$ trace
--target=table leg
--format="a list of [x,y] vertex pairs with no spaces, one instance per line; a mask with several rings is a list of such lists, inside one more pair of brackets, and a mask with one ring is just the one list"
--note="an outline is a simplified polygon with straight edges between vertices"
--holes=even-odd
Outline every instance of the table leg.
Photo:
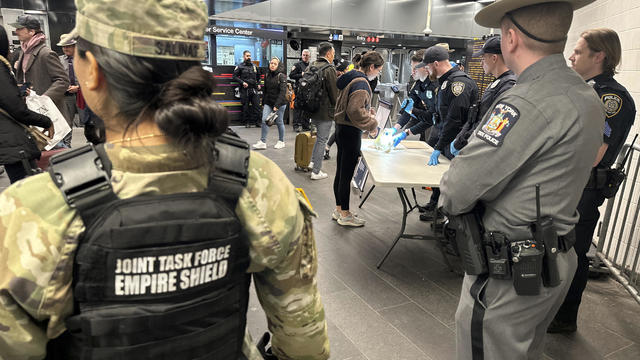
[[361,208],[365,202],[368,198],[371,193],[374,189],[375,187],[375,183],[370,189],[364,198],[359,205],[358,208]]
[[387,252],[377,265],[378,270],[382,265],[393,249],[396,245],[400,238],[403,236],[406,225],[406,219],[408,214],[407,207],[406,193],[403,188],[397,188],[398,193],[400,197],[403,207],[403,216],[401,224],[401,228],[391,247],[389,248]]

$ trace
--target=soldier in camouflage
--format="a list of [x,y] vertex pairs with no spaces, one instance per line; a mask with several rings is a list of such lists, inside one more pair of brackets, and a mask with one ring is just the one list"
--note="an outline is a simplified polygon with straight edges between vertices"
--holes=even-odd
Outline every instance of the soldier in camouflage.
[[[124,103],[114,95],[119,89],[103,63],[89,51],[82,53],[83,43],[95,52],[111,50],[137,58],[146,58],[152,65],[158,59],[199,61],[204,55],[203,31],[208,21],[204,4],[198,0],[158,1],[121,11],[129,3],[124,0],[77,0],[77,26],[69,36],[80,37],[75,69],[88,103],[107,123],[107,142],[105,149],[113,167],[110,180],[114,192],[121,199],[142,195],[157,195],[203,191],[207,185],[209,169],[207,160],[194,155],[202,142],[195,132],[191,134],[192,148],[181,145],[187,143],[170,131],[172,126],[188,132],[192,126],[210,135],[222,133],[227,124],[211,123],[193,125],[199,114],[187,114],[185,120],[166,117],[171,109],[160,106],[165,112],[163,116],[145,113],[136,126],[126,127],[126,113],[109,109]],[[85,230],[85,225],[75,209],[69,207],[49,174],[40,174],[16,183],[0,194],[0,359],[43,359],[47,354],[47,343],[65,332],[65,319],[73,313],[72,271],[78,243]],[[250,246],[250,263],[247,272],[251,273],[260,302],[266,314],[272,337],[273,354],[280,359],[328,359],[329,351],[326,321],[316,282],[317,254],[311,220],[316,214],[273,161],[257,153],[250,154],[248,183],[241,194],[235,210]],[[242,351],[247,360],[263,359],[246,331]],[[222,109],[204,93],[212,117],[226,118]],[[200,66],[185,72],[200,74]],[[133,91],[140,88],[126,83]],[[154,84],[138,84],[153,88]]]

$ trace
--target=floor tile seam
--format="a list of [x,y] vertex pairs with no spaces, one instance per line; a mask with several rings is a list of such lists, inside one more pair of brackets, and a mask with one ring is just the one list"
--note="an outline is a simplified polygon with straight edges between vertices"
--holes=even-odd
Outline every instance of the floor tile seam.
[[602,327],[606,330],[622,338],[631,342],[631,344],[637,343],[639,343],[629,338],[625,335],[620,333],[613,329],[612,329],[605,324],[602,324]]
[[[430,282],[436,286],[438,288],[444,292],[448,295],[452,296],[455,299],[459,301],[460,297],[458,293],[458,295],[450,293],[447,289],[441,286],[437,283],[430,279],[426,278],[426,280]],[[419,273],[417,274],[421,274],[421,275],[423,274]]]
[[408,301],[404,303],[399,304],[386,307],[376,310],[376,311],[380,312],[392,309],[406,305],[414,303],[415,305],[415,302],[411,300]]
[[[359,346],[357,342],[352,339],[345,330],[341,328],[338,324],[334,322],[333,325],[341,331],[341,332],[349,342],[354,345],[354,347],[358,350],[359,354],[365,357],[365,359],[369,360],[369,357],[365,354],[362,351]],[[350,356],[349,358],[353,358],[355,356]]]
[[[378,274],[376,271],[372,271],[366,264],[357,259],[353,259],[361,263],[367,270],[374,274],[374,276],[381,280],[407,299],[409,303],[413,301],[410,297]],[[366,303],[372,310],[377,311],[373,307],[348,284],[344,281],[342,279],[339,275],[329,270],[329,272],[343,284],[343,285],[354,293]],[[396,305],[391,305],[394,306]]]
[[406,297],[417,306],[435,319],[447,328],[449,327],[433,313],[430,311],[426,309],[414,300],[404,292],[385,279],[381,277],[382,280],[386,282],[393,288],[400,293]]
[[620,352],[638,343],[633,342],[632,343],[614,351],[608,354],[604,355],[605,360],[607,358],[608,358],[616,353]]
[[[434,360],[423,351],[420,347],[409,338],[406,335],[390,322],[384,318],[384,317],[379,311],[375,309],[363,298],[358,294],[354,292],[355,295],[359,298],[373,311],[386,323],[390,326],[399,334],[404,338],[411,344],[421,353],[425,356],[427,360]],[[406,297],[409,299],[411,298]],[[414,301],[409,301],[412,302]]]

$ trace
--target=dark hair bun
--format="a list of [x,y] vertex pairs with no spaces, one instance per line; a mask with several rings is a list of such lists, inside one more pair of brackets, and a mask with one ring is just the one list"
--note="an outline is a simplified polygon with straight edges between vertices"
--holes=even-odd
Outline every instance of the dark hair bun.
[[362,55],[361,54],[357,54],[353,56],[352,61],[353,64],[356,65],[359,63],[362,58]]
[[189,149],[196,150],[206,142],[224,133],[229,123],[229,117],[225,108],[217,103],[212,97],[212,93],[215,87],[215,83],[210,73],[198,66],[193,66],[174,79],[167,82],[158,96],[157,109],[154,114],[155,120],[160,129],[179,145]]

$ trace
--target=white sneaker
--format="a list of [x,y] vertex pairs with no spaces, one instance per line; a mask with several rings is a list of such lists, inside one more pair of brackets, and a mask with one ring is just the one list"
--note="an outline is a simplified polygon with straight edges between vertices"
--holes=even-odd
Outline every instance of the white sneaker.
[[313,169],[314,163],[312,160],[310,163],[309,161],[308,167],[309,169]]
[[260,140],[259,140],[254,144],[252,145],[252,149],[259,150],[263,150],[267,148],[267,147],[266,143]]
[[339,219],[341,214],[340,213],[337,209],[334,209],[331,216],[333,220],[337,220]]
[[353,214],[350,215],[345,217],[341,216],[337,221],[339,225],[345,226],[360,227],[364,226],[366,222],[365,220],[360,218]]
[[285,147],[285,143],[282,141],[278,141],[274,146],[275,149],[281,149]]
[[328,177],[328,174],[321,171],[320,170],[317,174],[312,172],[310,176],[311,180],[317,180],[324,179]]

